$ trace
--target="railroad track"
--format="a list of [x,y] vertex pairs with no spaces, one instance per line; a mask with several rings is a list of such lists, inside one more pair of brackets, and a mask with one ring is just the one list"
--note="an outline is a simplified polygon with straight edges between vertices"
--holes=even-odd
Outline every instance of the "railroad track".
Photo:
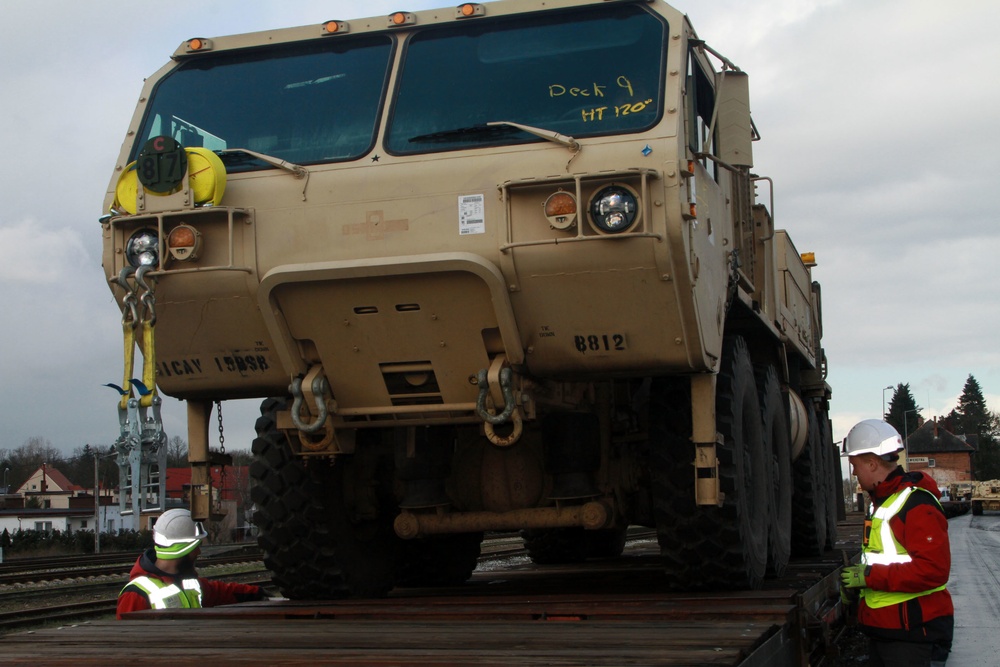
[[[108,595],[92,600],[46,604],[0,613],[0,635],[13,630],[47,625],[67,621],[76,621],[113,616],[116,612],[117,594],[123,585],[122,580],[111,585],[114,595]],[[207,576],[208,579],[217,579],[265,586],[271,582],[267,570],[259,569],[249,572],[235,574]],[[56,591],[49,590],[45,593],[51,597]],[[97,586],[109,587],[109,584],[98,584]],[[91,586],[90,591],[94,592],[95,586]],[[63,593],[65,589],[57,589]]]
[[[14,584],[121,575],[127,575],[136,561],[137,553],[110,557],[104,562],[92,560],[80,556],[54,559],[45,559],[39,562],[25,563],[16,565],[8,563],[5,571],[0,571],[0,586]],[[211,556],[204,556],[199,559],[199,567],[259,561],[261,557],[260,551],[246,554]]]

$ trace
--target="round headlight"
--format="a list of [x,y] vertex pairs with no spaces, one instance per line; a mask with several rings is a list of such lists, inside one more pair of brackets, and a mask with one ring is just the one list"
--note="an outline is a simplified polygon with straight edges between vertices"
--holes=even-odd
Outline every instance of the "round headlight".
[[130,265],[136,268],[142,266],[156,266],[159,261],[158,253],[159,251],[158,234],[156,230],[148,228],[137,230],[129,239],[125,248],[126,258]]
[[620,186],[608,186],[599,191],[591,201],[590,211],[592,220],[599,230],[608,233],[620,233],[630,228],[637,219],[638,207],[635,195],[629,190]]

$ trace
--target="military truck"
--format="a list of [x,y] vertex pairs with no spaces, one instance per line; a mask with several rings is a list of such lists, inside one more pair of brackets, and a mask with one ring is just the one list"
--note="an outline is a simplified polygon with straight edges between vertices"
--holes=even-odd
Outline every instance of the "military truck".
[[1000,511],[1000,480],[991,480],[987,481],[982,481],[974,484],[971,499],[971,509],[973,515],[982,515],[984,511]]
[[225,37],[188,39],[145,84],[105,198],[103,261],[110,286],[123,302],[156,304],[138,317],[155,336],[155,388],[186,402],[195,516],[209,518],[217,496],[210,486],[209,418],[215,401],[261,397],[251,471],[259,541],[279,590],[293,599],[381,595],[394,586],[461,583],[471,575],[486,531],[520,531],[534,562],[561,563],[621,555],[628,525],[655,527],[668,580],[683,588],[754,587],[785,568],[792,553],[818,554],[833,541],[840,474],[831,437],[819,284],[811,279],[815,261],[774,225],[771,180],[754,173],[748,75],[697,35],[685,15],[661,1],[505,0]]

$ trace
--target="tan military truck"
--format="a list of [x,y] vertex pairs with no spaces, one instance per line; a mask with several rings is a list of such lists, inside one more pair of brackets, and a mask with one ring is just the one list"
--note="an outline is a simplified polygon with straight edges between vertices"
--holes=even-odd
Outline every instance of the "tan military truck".
[[620,555],[629,524],[656,527],[667,577],[678,587],[758,586],[767,573],[783,571],[792,552],[818,553],[833,539],[840,474],[831,437],[819,287],[787,233],[773,226],[769,179],[753,172],[748,75],[697,36],[684,14],[661,1],[505,0],[225,37],[189,39],[145,84],[105,199],[104,268],[117,297],[154,305],[137,316],[155,337],[156,388],[187,403],[195,515],[211,514],[209,419],[214,401],[264,397],[253,447],[255,520],[268,566],[284,594],[298,599],[380,594],[397,585],[462,583],[474,569],[484,531],[521,531],[532,558],[541,564]]
[[976,483],[973,488],[971,499],[971,509],[973,515],[982,515],[984,511],[1000,511],[1000,480],[990,480]]

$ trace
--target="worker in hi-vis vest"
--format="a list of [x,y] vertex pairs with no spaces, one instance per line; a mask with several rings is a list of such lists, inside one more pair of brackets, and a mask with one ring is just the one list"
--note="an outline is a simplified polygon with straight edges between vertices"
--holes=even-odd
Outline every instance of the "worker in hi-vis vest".
[[134,611],[152,609],[209,607],[262,599],[266,596],[261,586],[221,582],[200,578],[193,564],[200,553],[200,545],[207,533],[200,522],[194,522],[189,511],[185,509],[172,509],[163,513],[154,524],[154,547],[145,551],[138,559],[131,571],[129,583],[120,592],[117,605],[117,616],[120,620],[123,614]]
[[848,457],[859,484],[869,494],[871,505],[865,524],[860,564],[845,567],[842,572],[842,597],[846,603],[857,599],[859,628],[870,638],[870,665],[877,667],[913,666],[920,665],[937,667],[945,665],[952,642],[954,614],[952,599],[946,588],[951,562],[947,519],[939,501],[940,492],[934,479],[920,471],[906,472],[898,463],[899,453],[904,447],[900,434],[884,420],[868,419],[855,425],[844,440],[842,456]]

